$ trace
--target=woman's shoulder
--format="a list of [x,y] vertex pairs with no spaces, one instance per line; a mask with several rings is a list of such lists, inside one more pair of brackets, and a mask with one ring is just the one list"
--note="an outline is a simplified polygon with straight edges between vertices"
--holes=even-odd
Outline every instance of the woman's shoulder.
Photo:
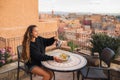
[[45,39],[43,37],[39,36],[37,37],[37,41],[43,41]]

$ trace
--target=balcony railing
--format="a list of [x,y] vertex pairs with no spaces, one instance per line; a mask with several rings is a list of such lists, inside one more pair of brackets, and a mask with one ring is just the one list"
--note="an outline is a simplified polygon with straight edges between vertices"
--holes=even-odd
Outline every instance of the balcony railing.
[[88,34],[84,33],[75,33],[69,32],[65,32],[65,37],[68,41],[71,40],[77,45],[79,45],[77,46],[83,49],[87,49],[91,46],[90,45],[91,34],[87,33]]

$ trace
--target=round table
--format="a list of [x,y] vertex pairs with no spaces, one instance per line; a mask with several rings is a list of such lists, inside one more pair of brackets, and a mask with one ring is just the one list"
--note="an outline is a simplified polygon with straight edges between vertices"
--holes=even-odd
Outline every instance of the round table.
[[[62,72],[73,72],[73,80],[74,78],[74,71],[78,71],[79,70],[85,66],[86,66],[87,62],[87,61],[83,56],[70,52],[62,50],[54,50],[50,52],[49,55],[52,56],[58,56],[63,53],[67,54],[71,57],[68,59],[69,60],[61,63],[59,63],[55,61],[43,61],[42,64],[44,67],[53,71]],[[55,80],[55,76],[54,75],[54,80]]]

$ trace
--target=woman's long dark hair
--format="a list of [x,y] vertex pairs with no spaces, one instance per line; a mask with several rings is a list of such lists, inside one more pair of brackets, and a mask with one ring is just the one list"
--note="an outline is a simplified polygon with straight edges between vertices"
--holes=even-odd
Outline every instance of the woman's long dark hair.
[[30,56],[30,42],[32,38],[32,32],[35,27],[38,27],[35,25],[32,25],[28,26],[28,27],[24,35],[22,44],[23,48],[22,53],[22,59],[25,61],[29,61],[31,59]]

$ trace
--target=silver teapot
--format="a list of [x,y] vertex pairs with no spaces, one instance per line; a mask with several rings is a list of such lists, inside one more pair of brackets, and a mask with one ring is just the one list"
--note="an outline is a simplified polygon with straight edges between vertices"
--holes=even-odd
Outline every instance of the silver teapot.
[[56,47],[59,48],[61,47],[62,43],[62,41],[58,40],[56,43]]

